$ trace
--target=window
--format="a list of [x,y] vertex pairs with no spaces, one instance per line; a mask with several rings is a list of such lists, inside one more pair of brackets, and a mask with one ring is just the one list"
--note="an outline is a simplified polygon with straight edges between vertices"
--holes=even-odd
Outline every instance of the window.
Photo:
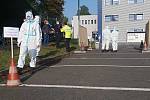
[[91,20],[91,24],[93,24],[93,20]]
[[111,15],[106,15],[105,18],[105,22],[110,22],[111,20]]
[[111,0],[113,1],[113,5],[118,5],[119,4],[119,0]]
[[129,14],[129,21],[130,21],[143,20],[143,14]]
[[133,30],[135,31],[133,32],[144,32],[144,29],[139,28],[137,28]]
[[130,21],[134,21],[135,19],[135,14],[129,14],[129,19]]
[[112,15],[112,21],[118,21],[119,20],[119,16],[117,15]]
[[143,32],[146,31],[142,28],[131,28],[127,31],[130,32]]
[[144,0],[128,0],[128,4],[137,4],[144,3]]
[[144,3],[144,0],[136,0],[137,5],[139,3]]
[[85,20],[85,24],[87,24],[87,20]]
[[90,24],[90,20],[88,20],[88,24]]
[[119,20],[119,16],[117,15],[106,15],[105,18],[105,22],[116,21],[118,21]]
[[112,0],[105,0],[105,5],[112,5],[112,1],[111,3]]
[[143,14],[137,14],[136,16],[136,20],[143,20]]
[[105,5],[118,5],[119,4],[119,0],[105,0]]
[[129,5],[130,4],[134,4],[134,1],[136,0],[128,0]]
[[94,24],[96,24],[96,20],[94,20]]
[[84,20],[82,20],[82,26],[84,24]]

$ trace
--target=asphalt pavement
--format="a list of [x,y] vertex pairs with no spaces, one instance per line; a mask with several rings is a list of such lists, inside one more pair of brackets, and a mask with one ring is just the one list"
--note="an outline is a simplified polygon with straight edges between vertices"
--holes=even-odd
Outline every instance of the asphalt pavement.
[[68,56],[64,56],[63,58],[54,59],[52,58],[48,60],[42,61],[38,63],[38,67],[33,74],[27,73],[20,75],[22,84],[17,87],[9,87],[3,86],[6,84],[1,84],[0,91],[0,100],[58,100],[150,100],[150,53],[142,53],[137,49],[132,46],[128,46],[126,47],[120,47],[118,52],[111,52],[103,53],[99,50],[88,51],[85,53],[72,53]]

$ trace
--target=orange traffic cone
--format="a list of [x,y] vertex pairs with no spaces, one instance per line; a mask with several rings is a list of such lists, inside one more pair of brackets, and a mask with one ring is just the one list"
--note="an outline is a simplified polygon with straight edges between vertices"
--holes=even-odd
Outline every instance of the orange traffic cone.
[[145,40],[143,50],[147,50],[147,44]]
[[16,67],[13,59],[11,59],[11,65],[10,65],[8,77],[7,82],[7,86],[16,86],[20,85],[19,75],[18,75]]

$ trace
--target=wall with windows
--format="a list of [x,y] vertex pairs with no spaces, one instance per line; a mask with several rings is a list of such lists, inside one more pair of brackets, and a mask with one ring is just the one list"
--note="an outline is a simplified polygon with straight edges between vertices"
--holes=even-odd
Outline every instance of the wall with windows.
[[146,24],[150,18],[150,10],[149,12],[150,6],[150,0],[102,0],[102,26],[104,29],[104,26],[109,26],[112,30],[114,26],[118,28],[116,29],[119,30],[119,41],[122,42],[127,42],[127,33],[130,32],[135,32],[139,33],[141,32],[145,32],[145,30]]
[[[92,36],[92,32],[94,31],[98,31],[98,16],[96,15],[84,15],[80,16],[80,25],[86,28],[87,28],[87,32],[88,38],[91,38]],[[73,16],[72,21],[73,30],[73,34],[74,38],[78,38],[78,16]]]

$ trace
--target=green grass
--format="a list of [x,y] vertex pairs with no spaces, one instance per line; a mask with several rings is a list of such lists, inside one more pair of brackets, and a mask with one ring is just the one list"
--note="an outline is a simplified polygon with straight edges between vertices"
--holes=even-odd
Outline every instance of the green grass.
[[[62,55],[66,53],[65,50],[64,42],[59,43],[61,44],[61,48],[57,49],[54,42],[51,42],[48,47],[42,46],[40,52],[40,58],[44,58],[57,56]],[[11,56],[10,46],[7,46],[7,47],[0,49],[0,71],[2,70],[6,70],[4,69],[9,68],[10,64]],[[14,58],[15,64],[17,64],[19,53],[19,49],[15,44],[14,49]],[[78,45],[77,40],[71,40],[71,49],[74,50],[78,48]],[[26,64],[30,63],[29,62],[29,56],[27,56],[26,59]]]

